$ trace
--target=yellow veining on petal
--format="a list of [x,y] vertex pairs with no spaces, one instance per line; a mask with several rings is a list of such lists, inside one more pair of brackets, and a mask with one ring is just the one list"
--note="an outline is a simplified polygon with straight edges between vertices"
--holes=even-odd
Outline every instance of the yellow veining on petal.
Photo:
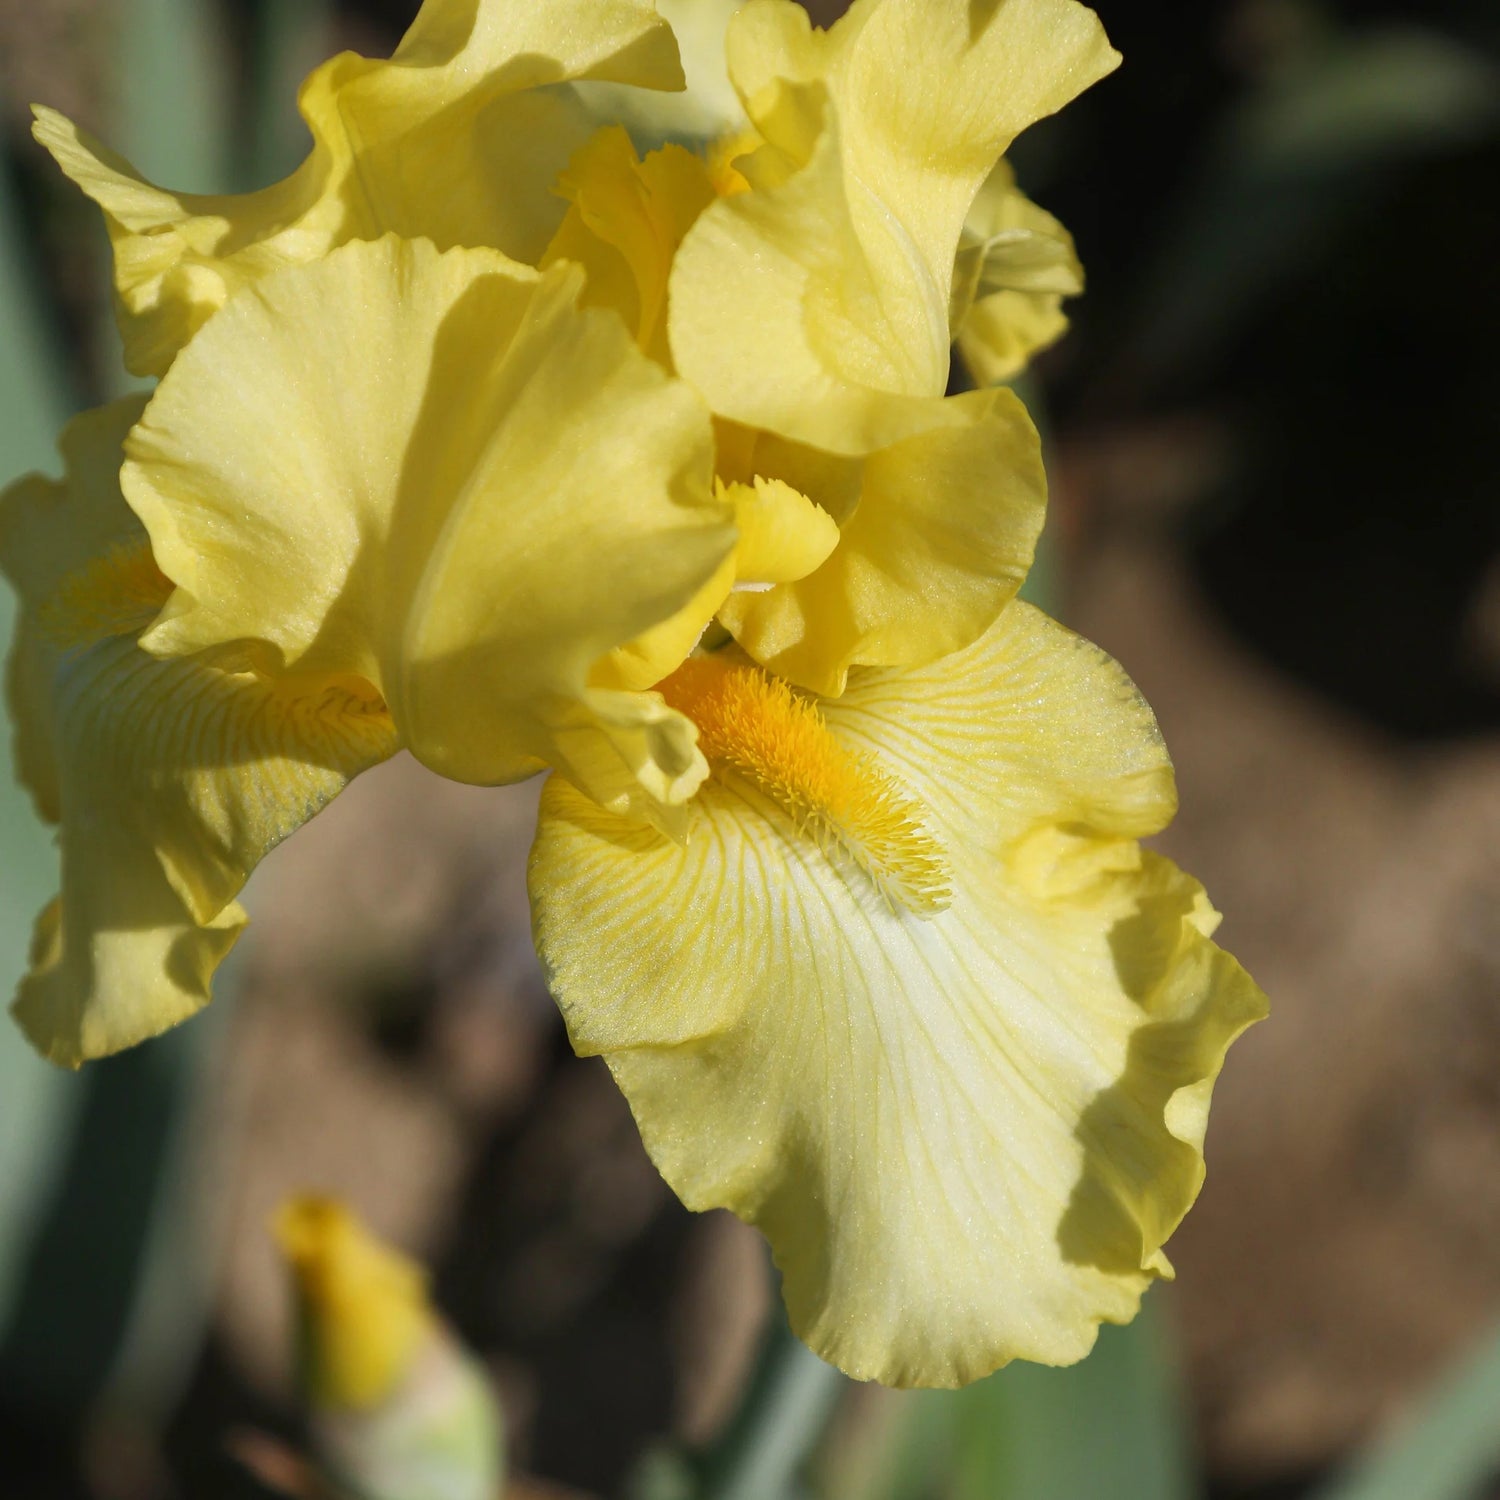
[[891,904],[927,918],[945,909],[950,901],[948,869],[941,846],[923,827],[921,805],[871,756],[848,751],[831,733],[814,703],[759,669],[707,656],[688,660],[658,687],[669,705],[688,716],[699,729],[699,747],[716,775],[726,769],[745,778],[816,839],[841,845]]
[[41,624],[48,637],[63,650],[88,645],[108,637],[140,631],[161,609],[172,591],[172,584],[158,568],[147,540],[134,544],[119,544],[66,579],[41,612]]

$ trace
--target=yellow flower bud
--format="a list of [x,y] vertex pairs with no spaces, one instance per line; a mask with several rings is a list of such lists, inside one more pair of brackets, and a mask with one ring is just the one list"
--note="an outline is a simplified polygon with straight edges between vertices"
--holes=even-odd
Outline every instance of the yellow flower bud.
[[342,1203],[329,1197],[305,1196],[289,1199],[276,1214],[274,1231],[294,1278],[302,1330],[304,1383],[312,1405],[327,1410],[366,1410],[388,1399],[411,1370],[420,1347],[433,1330],[434,1316],[428,1300],[425,1273],[419,1265],[378,1241]]

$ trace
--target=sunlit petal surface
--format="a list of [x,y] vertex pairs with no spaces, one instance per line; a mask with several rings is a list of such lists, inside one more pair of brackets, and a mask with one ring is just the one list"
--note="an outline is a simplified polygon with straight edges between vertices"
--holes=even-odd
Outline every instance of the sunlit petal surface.
[[589,674],[603,655],[672,615],[712,577],[734,544],[730,507],[711,487],[711,424],[698,396],[646,358],[611,313],[576,309],[581,274],[567,265],[539,274],[488,250],[447,251],[393,238],[349,245],[310,266],[288,268],[234,299],[177,359],[132,436],[122,482],[177,593],[144,642],[157,654],[238,650],[267,672],[320,681],[365,680],[381,694],[412,753],[443,774],[483,784],[515,780],[547,765],[562,769],[607,806],[681,802],[704,774],[687,722],[654,699],[609,692]]
[[278,683],[192,657],[163,662],[139,648],[137,637],[171,593],[139,523],[121,499],[117,477],[124,434],[141,409],[134,398],[77,418],[64,433],[65,480],[24,479],[0,496],[0,564],[21,598],[21,612],[9,670],[10,705],[17,727],[20,771],[43,817],[60,825],[62,889],[38,920],[29,968],[13,1011],[32,1043],[53,1061],[72,1066],[156,1035],[207,1003],[210,977],[245,923],[235,897],[257,860],[333,797],[353,775],[396,750],[396,734],[378,694],[357,684]]
[[374,239],[389,231],[448,245],[491,246],[531,263],[541,256],[565,209],[551,190],[557,176],[597,122],[568,81],[611,80],[657,89],[681,89],[683,78],[671,30],[646,0],[428,0],[390,61],[343,53],[317,68],[303,84],[298,103],[315,145],[293,175],[256,193],[214,196],[172,192],[148,184],[132,167],[52,110],[38,109],[36,135],[71,179],[103,209],[115,251],[115,277],[128,365],[138,373],[162,373],[185,342],[234,290],[285,264],[309,262],[350,239]]
[[975,644],[924,669],[856,672],[839,701],[800,700],[747,664],[691,662],[664,691],[697,718],[713,773],[696,800],[685,846],[600,811],[556,778],[548,785],[530,873],[539,949],[577,1048],[605,1056],[630,1101],[654,1161],[691,1208],[727,1207],[764,1229],[776,1255],[794,1328],[818,1352],[855,1376],[899,1384],[958,1385],[1015,1358],[1068,1363],[1089,1351],[1099,1321],[1128,1321],[1151,1279],[1171,1273],[1161,1248],[1200,1188],[1209,1093],[1229,1042],[1264,1011],[1264,998],[1236,963],[1208,939],[1217,918],[1197,884],[1136,842],[1166,824],[1176,804],[1170,767],[1149,711],[1113,661],[1019,602]]
[[950,299],[955,258],[970,204],[1012,140],[1026,126],[1061,107],[1119,62],[1094,13],[1071,0],[860,0],[827,32],[816,31],[793,0],[751,0],[728,27],[728,71],[765,146],[737,164],[754,190],[727,197],[707,210],[686,238],[673,272],[670,339],[677,366],[723,416],[842,452],[857,453],[890,439],[893,423],[931,424],[920,405],[943,395],[948,371]]

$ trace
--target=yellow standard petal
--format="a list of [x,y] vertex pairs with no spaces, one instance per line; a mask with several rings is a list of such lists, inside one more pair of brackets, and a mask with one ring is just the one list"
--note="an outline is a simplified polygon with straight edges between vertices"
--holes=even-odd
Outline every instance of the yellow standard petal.
[[556,778],[547,787],[530,873],[538,948],[577,1049],[604,1055],[631,1104],[653,1159],[690,1208],[727,1207],[761,1227],[772,1243],[794,1329],[820,1354],[855,1376],[901,1385],[956,1386],[1017,1358],[1064,1364],[1087,1354],[1100,1321],[1128,1321],[1152,1278],[1171,1273],[1161,1248],[1200,1188],[1209,1094],[1229,1042],[1265,1011],[1264,996],[1209,936],[1216,918],[1197,884],[1136,842],[1165,825],[1176,805],[1170,766],[1149,712],[1117,665],[1025,604],[1013,603],[978,642],[923,669],[860,671],[835,703],[801,697],[735,656],[695,658],[662,690],[696,720],[712,767],[682,846],[598,810]]
[[640,348],[670,369],[666,335],[667,288],[672,259],[686,232],[716,194],[705,160],[672,143],[639,159],[628,133],[618,125],[604,128],[578,151],[557,186],[572,206],[540,262],[543,268],[563,259],[579,262],[587,271],[586,304],[614,308],[634,331]]
[[745,114],[726,70],[725,36],[730,20],[745,0],[656,0],[656,9],[670,25],[677,42],[686,85],[682,92],[645,90],[626,84],[583,82],[576,89],[598,120],[623,124],[642,151],[652,149],[670,141],[702,144],[736,133],[746,126]]
[[942,421],[888,442],[862,458],[842,458],[761,435],[739,460],[758,473],[772,472],[818,502],[840,526],[836,546],[821,565],[797,580],[760,592],[736,592],[719,609],[719,619],[755,659],[803,687],[831,696],[840,693],[852,666],[921,664],[968,644],[987,627],[1018,589],[1030,565],[1044,516],[1046,490],[1039,441],[1021,402],[1009,391],[990,390],[934,402]]
[[575,307],[582,275],[567,265],[539,274],[486,250],[447,250],[392,238],[348,245],[310,266],[288,268],[235,298],[176,360],[131,437],[122,483],[177,591],[143,642],[158,655],[224,650],[301,681],[365,680],[382,695],[413,754],[444,775],[483,784],[518,779],[551,764],[608,806],[682,802],[705,774],[689,724],[655,698],[598,692],[590,671],[605,654],[676,612],[713,574],[734,544],[729,507],[711,489],[712,431],[701,399],[642,355],[613,314]]
[[964,222],[975,196],[1016,133],[1062,105],[1118,64],[1094,13],[1071,0],[996,0],[980,7],[958,0],[860,0],[826,33],[815,30],[793,0],[751,0],[728,27],[728,71],[765,146],[739,165],[754,191],[723,199],[705,212],[685,240],[672,275],[670,341],[677,368],[706,394],[715,413],[843,453],[864,452],[901,419],[931,423],[908,398],[929,401],[942,395],[947,379],[952,279]]
[[373,239],[388,231],[431,238],[441,246],[491,246],[531,263],[541,254],[563,213],[551,184],[596,123],[569,80],[610,80],[656,89],[681,89],[683,78],[671,30],[646,0],[428,0],[389,62],[343,53],[318,67],[302,85],[298,103],[314,141],[312,152],[292,176],[258,192],[217,197],[158,189],[54,111],[38,109],[35,135],[73,181],[103,209],[115,252],[115,279],[127,364],[138,373],[162,373],[190,336],[235,289],[285,264],[306,262],[351,239]]
[[986,386],[1012,377],[1024,369],[1031,356],[1055,342],[1068,327],[1061,301],[1084,291],[1083,271],[1066,228],[1018,191],[1010,165],[1002,160],[985,184],[966,218],[955,265],[950,310],[950,332],[975,383]]
[[334,796],[354,774],[395,751],[395,731],[378,695],[353,683],[298,688],[190,658],[163,662],[141,650],[136,641],[172,591],[117,486],[122,442],[142,403],[134,397],[76,419],[63,434],[65,480],[24,479],[0,496],[0,564],[22,601],[7,683],[19,748],[18,767],[44,818],[60,825],[61,893],[41,915],[13,1014],[39,1052],[68,1067],[127,1047],[177,1023],[207,1003],[211,976],[246,921],[234,899],[257,860]]

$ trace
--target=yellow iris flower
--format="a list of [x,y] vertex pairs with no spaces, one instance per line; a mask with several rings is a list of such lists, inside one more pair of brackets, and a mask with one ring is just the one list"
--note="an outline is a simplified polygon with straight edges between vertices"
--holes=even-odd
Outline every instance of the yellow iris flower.
[[981,640],[922,669],[859,670],[836,701],[798,695],[742,657],[695,657],[662,686],[665,698],[693,717],[712,769],[683,844],[603,810],[554,777],[545,791],[529,876],[538,950],[577,1051],[603,1054],[631,1104],[653,1161],[690,1208],[727,1207],[764,1230],[774,1251],[794,1329],[816,1352],[857,1377],[904,1385],[961,1385],[1016,1357],[1064,1364],[1085,1355],[1100,1321],[1127,1322],[1151,1279],[1171,1273],[1161,1248],[1198,1192],[1210,1091],[1230,1041],[1264,1012],[1264,996],[1209,936],[1218,919],[1195,882],[1136,843],[1168,822],[1176,804],[1170,765],[1149,711],[1116,664],[1027,605],[1012,602]]
[[[130,1043],[191,1011],[240,919],[231,899],[255,858],[372,760],[403,744],[444,775],[490,784],[551,767],[530,874],[537,944],[577,1049],[607,1057],[662,1172],[691,1207],[728,1206],[769,1235],[797,1332],[850,1374],[899,1384],[958,1385],[1017,1357],[1064,1363],[1087,1352],[1099,1322],[1129,1319],[1199,1185],[1209,1093],[1229,1042],[1265,1010],[1260,991],[1209,939],[1217,918],[1196,883],[1138,845],[1173,813],[1172,771],[1148,710],[1115,664],[1015,598],[1040,528],[1046,490],[1035,429],[1001,379],[1061,330],[1061,299],[1082,286],[1067,232],[1017,192],[1001,157],[1016,134],[1117,64],[1095,15],[1072,0],[860,0],[825,33],[791,0],[669,0],[696,90],[672,105],[640,92],[681,82],[671,33],[635,0],[430,0],[389,64],[335,58],[303,88],[314,153],[286,183],[240,199],[163,194],[48,114],[38,134],[109,218],[126,336],[136,368],[167,372],[145,411],[116,408],[75,428],[66,483],[24,482],[6,501],[0,556],[26,601],[14,678],[23,771],[64,834],[64,906],[44,919],[20,1017],[42,1049],[67,1062]],[[224,704],[222,730],[151,706],[179,685]],[[952,342],[987,389],[945,396]],[[115,519],[48,540],[62,504]]]
[[[757,658],[810,690],[836,692],[849,666],[921,663],[970,642],[1011,596],[1028,566],[1045,494],[1036,435],[1012,394],[943,400],[951,338],[988,385],[1062,330],[1058,303],[1079,275],[1065,232],[1010,186],[998,159],[1016,133],[1116,64],[1095,15],[1072,0],[1009,0],[976,17],[962,0],[863,0],[824,34],[792,0],[671,0],[660,18],[641,0],[535,6],[523,0],[428,0],[389,63],[342,55],[312,72],[301,95],[315,147],[294,176],[257,194],[212,198],[168,194],[43,110],[36,134],[105,212],[115,249],[119,309],[133,367],[159,372],[229,294],[286,264],[315,260],[340,243],[393,231],[447,245],[490,247],[530,263],[580,262],[588,270],[587,301],[619,312],[657,363],[682,370],[720,418],[719,476],[731,486],[767,479],[799,491],[811,556],[826,515],[841,532],[812,572],[753,578],[729,560],[670,624],[617,658],[610,682],[635,689],[664,676],[716,615]],[[649,141],[683,135],[701,154],[671,144],[640,161],[624,128]]]

